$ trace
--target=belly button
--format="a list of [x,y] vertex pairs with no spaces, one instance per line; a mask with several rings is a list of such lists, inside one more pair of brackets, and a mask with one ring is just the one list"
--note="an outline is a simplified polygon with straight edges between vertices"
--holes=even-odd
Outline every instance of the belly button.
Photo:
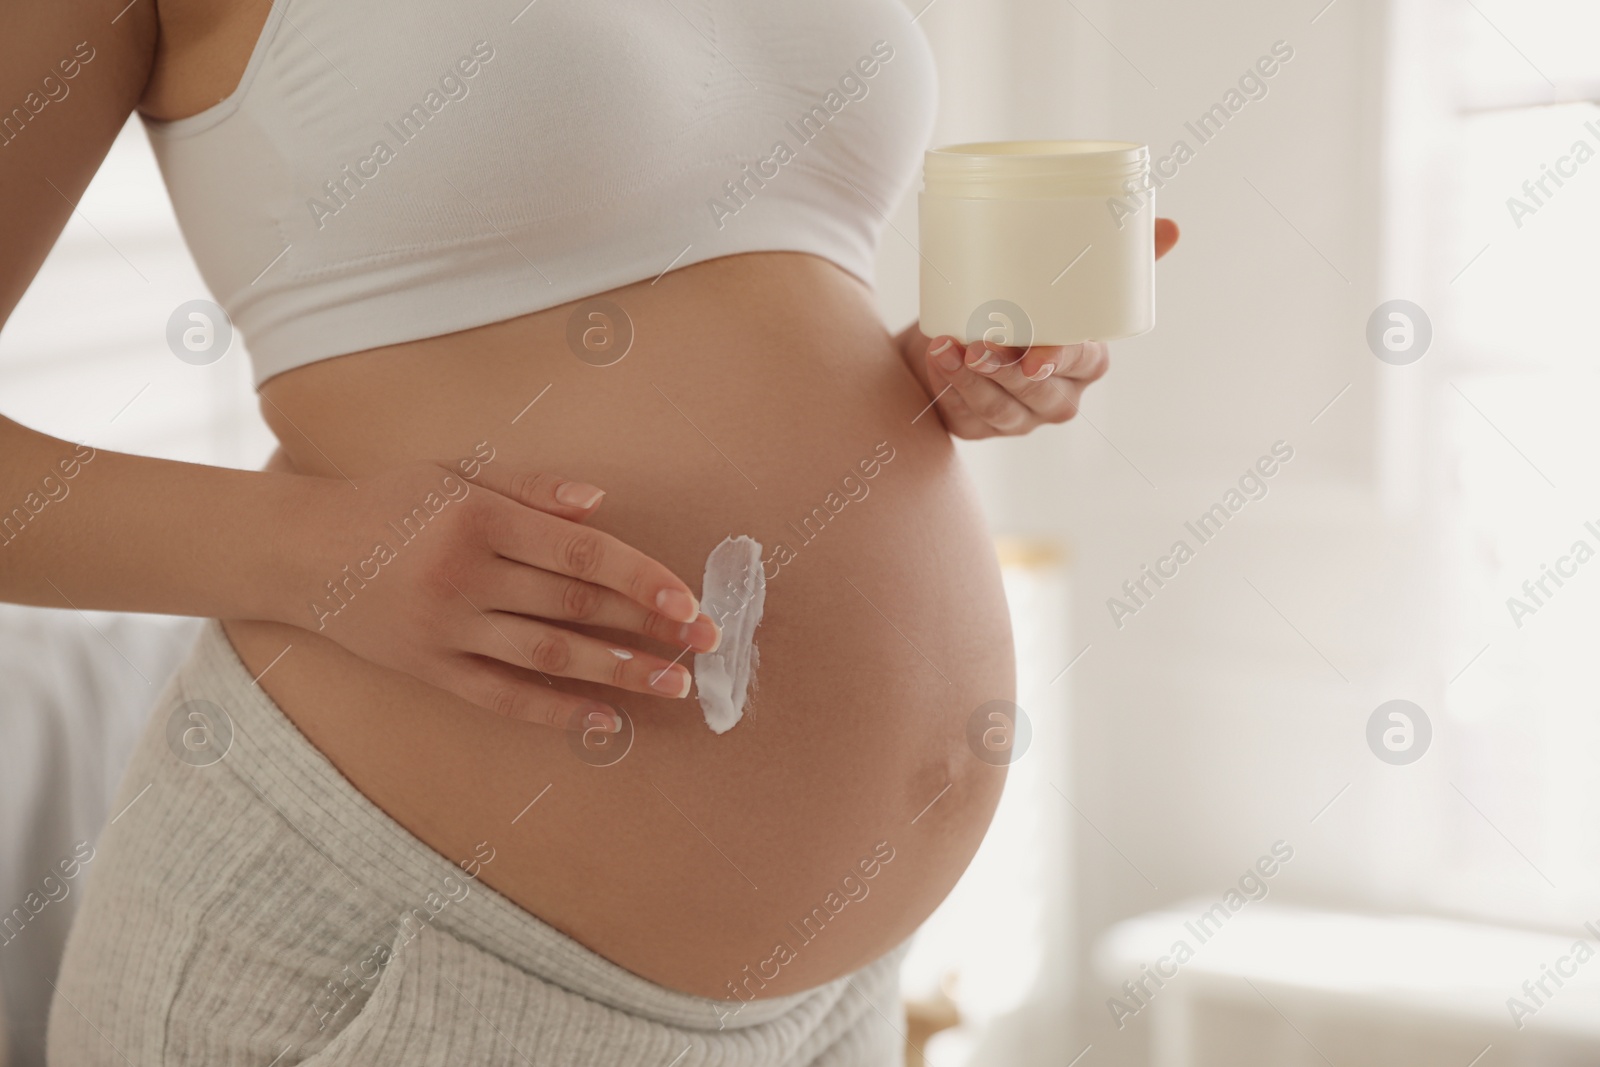
[[915,776],[908,799],[913,811],[918,813],[912,820],[913,824],[923,821],[932,821],[940,810],[950,806],[964,795],[963,783],[973,768],[969,765],[974,762],[964,750],[948,752],[943,758],[931,763]]

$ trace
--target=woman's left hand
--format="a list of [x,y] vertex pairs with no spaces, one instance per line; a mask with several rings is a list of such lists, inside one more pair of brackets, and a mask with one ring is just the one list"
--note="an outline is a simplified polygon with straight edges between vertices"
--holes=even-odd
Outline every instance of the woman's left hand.
[[1103,342],[1092,341],[1066,346],[1003,347],[979,341],[963,346],[953,338],[944,336],[931,339],[925,356],[930,387],[943,422],[952,435],[968,439],[1025,434],[1042,425],[1065,422],[1076,415],[1084,388],[1104,375],[1109,365],[1109,347]]
[[[1109,347],[1105,342],[1091,341],[1065,346],[1006,347],[977,341],[965,345],[951,336],[927,338],[913,324],[900,339],[903,353],[914,374],[923,380],[947,430],[954,436],[970,439],[1025,434],[1042,425],[1065,422],[1076,415],[1084,388],[1104,375],[1109,367]],[[1155,255],[1159,260],[1177,241],[1178,229],[1170,219],[1155,220]]]

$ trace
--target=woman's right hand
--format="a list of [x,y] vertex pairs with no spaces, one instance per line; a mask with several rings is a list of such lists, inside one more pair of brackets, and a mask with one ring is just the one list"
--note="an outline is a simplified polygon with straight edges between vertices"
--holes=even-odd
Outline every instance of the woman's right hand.
[[712,651],[721,640],[717,626],[700,611],[691,590],[667,568],[612,536],[582,525],[598,508],[603,492],[593,486],[522,468],[464,459],[459,465],[415,464],[351,483],[326,481],[305,517],[314,548],[294,585],[303,607],[291,608],[286,621],[328,637],[365,660],[408,674],[503,716],[568,729],[620,729],[620,720],[607,704],[560,691],[554,679],[576,679],[674,699],[688,695],[692,678],[686,667],[642,650],[578,633],[571,623],[641,634],[687,651]]

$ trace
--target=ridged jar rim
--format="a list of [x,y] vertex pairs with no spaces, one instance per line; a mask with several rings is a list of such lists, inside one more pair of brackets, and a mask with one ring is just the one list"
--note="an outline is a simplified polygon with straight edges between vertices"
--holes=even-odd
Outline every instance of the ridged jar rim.
[[1148,146],[1131,142],[1100,140],[1025,140],[963,143],[945,146],[925,152],[924,190],[973,196],[1027,193],[1038,195],[1056,191],[1066,194],[1103,191],[1121,193],[1123,181],[1148,174],[1150,156]]

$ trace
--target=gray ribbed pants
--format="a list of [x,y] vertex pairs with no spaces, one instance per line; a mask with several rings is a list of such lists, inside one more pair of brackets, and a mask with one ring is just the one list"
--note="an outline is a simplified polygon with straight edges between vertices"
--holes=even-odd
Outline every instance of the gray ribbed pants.
[[88,873],[84,904],[69,939],[49,1024],[48,1053],[52,1067],[367,1065],[733,1067],[752,1065],[859,1067],[902,1064],[903,1020],[896,977],[905,946],[856,973],[799,995],[741,1003],[689,996],[648,982],[582,947],[475,879],[483,862],[492,862],[493,841],[457,865],[425,846],[353,788],[253,682],[216,622],[210,622],[167,689],[139,744]]

